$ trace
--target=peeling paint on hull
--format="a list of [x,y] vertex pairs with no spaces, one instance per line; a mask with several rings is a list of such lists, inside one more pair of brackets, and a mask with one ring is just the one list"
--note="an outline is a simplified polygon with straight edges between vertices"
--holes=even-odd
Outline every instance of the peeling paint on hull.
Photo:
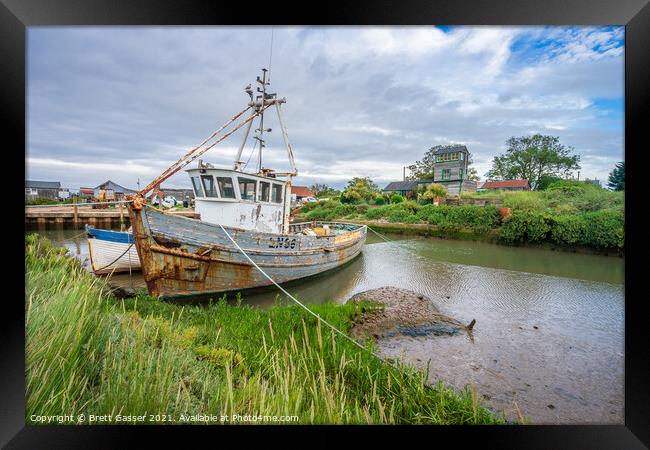
[[[273,284],[244,257],[228,238],[218,225],[187,218],[171,216],[145,206],[142,210],[129,209],[137,249],[148,290],[151,295],[166,298],[224,292],[265,286]],[[276,282],[281,283],[315,275],[335,268],[350,261],[359,254],[366,238],[367,229],[365,225],[345,224],[354,229],[337,235],[319,237],[300,234],[285,235],[244,230],[226,227],[230,235],[263,270]]]

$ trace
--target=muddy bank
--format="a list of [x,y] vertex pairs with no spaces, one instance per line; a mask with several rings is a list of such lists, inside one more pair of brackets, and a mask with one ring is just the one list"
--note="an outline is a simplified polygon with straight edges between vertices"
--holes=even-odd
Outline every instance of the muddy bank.
[[417,336],[434,335],[454,335],[462,333],[468,334],[470,338],[475,321],[468,324],[464,324],[453,318],[441,313],[430,298],[422,294],[410,290],[393,287],[383,287],[358,293],[351,297],[347,302],[370,302],[369,306],[362,310],[361,314],[355,318],[351,332],[356,338],[385,338],[397,335]]

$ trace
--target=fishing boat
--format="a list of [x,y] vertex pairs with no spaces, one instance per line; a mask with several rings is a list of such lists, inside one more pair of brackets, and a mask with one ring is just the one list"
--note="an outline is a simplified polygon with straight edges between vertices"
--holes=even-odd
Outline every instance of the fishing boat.
[[[248,106],[198,146],[191,149],[178,161],[132,198],[128,207],[136,246],[149,294],[163,298],[202,295],[254,288],[300,279],[322,273],[345,264],[359,255],[366,238],[366,225],[336,222],[309,222],[292,224],[290,220],[291,180],[297,173],[280,106],[287,101],[267,92],[267,70],[262,68],[262,77],[257,77],[259,95],[254,99],[250,84],[244,90],[251,97]],[[232,167],[218,167],[200,160],[196,166],[186,170],[195,193],[195,212],[201,217],[197,219],[170,215],[146,202],[147,194],[158,189],[163,181],[187,166],[211,148],[243,127],[244,135]],[[273,131],[264,127],[264,111],[271,107],[275,109],[286,149],[290,168],[286,173],[262,167],[262,151],[265,147],[264,133]],[[255,130],[253,151],[258,148],[257,166],[255,172],[245,172],[241,156],[255,119],[259,119],[259,127]],[[243,115],[246,119],[234,126],[235,121]],[[219,136],[230,125],[231,130]]]
[[135,271],[139,271],[141,267],[140,262],[132,233],[97,229],[87,224],[86,223],[85,228],[88,239],[88,244],[91,267],[93,272],[97,274],[102,274]]

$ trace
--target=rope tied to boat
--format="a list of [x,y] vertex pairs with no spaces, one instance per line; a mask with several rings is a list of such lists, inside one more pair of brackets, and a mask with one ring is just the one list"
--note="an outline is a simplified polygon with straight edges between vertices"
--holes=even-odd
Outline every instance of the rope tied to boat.
[[250,263],[272,283],[293,301],[306,311],[332,330],[365,351],[366,351],[383,362],[387,362],[392,366],[398,370],[398,367],[385,360],[379,355],[346,334],[311,310],[287,291],[274,280],[260,267],[256,264],[232,237],[224,227],[219,223],[218,225],[228,238]]
[[[135,242],[132,242],[127,248],[124,252],[111,262],[108,264],[98,269],[93,269],[94,272],[97,272],[106,268],[110,266],[116,262],[130,250],[133,246]],[[130,259],[130,254],[129,257]]]

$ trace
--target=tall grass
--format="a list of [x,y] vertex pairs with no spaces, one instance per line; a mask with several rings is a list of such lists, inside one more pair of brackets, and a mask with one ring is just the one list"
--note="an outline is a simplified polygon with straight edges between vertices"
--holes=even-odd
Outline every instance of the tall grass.
[[[181,414],[232,415],[273,416],[297,416],[299,423],[397,423],[482,424],[502,421],[483,407],[469,389],[459,392],[440,384],[427,386],[427,374],[401,364],[395,369],[322,327],[317,319],[295,306],[276,306],[267,310],[229,305],[223,299],[205,306],[181,306],[162,302],[144,295],[120,301],[110,297],[104,285],[46,241],[33,235],[26,238],[27,298],[27,421],[32,414],[157,415],[153,421],[160,422],[170,418],[178,422]],[[312,305],[312,310],[331,323],[345,331],[364,305]]]

